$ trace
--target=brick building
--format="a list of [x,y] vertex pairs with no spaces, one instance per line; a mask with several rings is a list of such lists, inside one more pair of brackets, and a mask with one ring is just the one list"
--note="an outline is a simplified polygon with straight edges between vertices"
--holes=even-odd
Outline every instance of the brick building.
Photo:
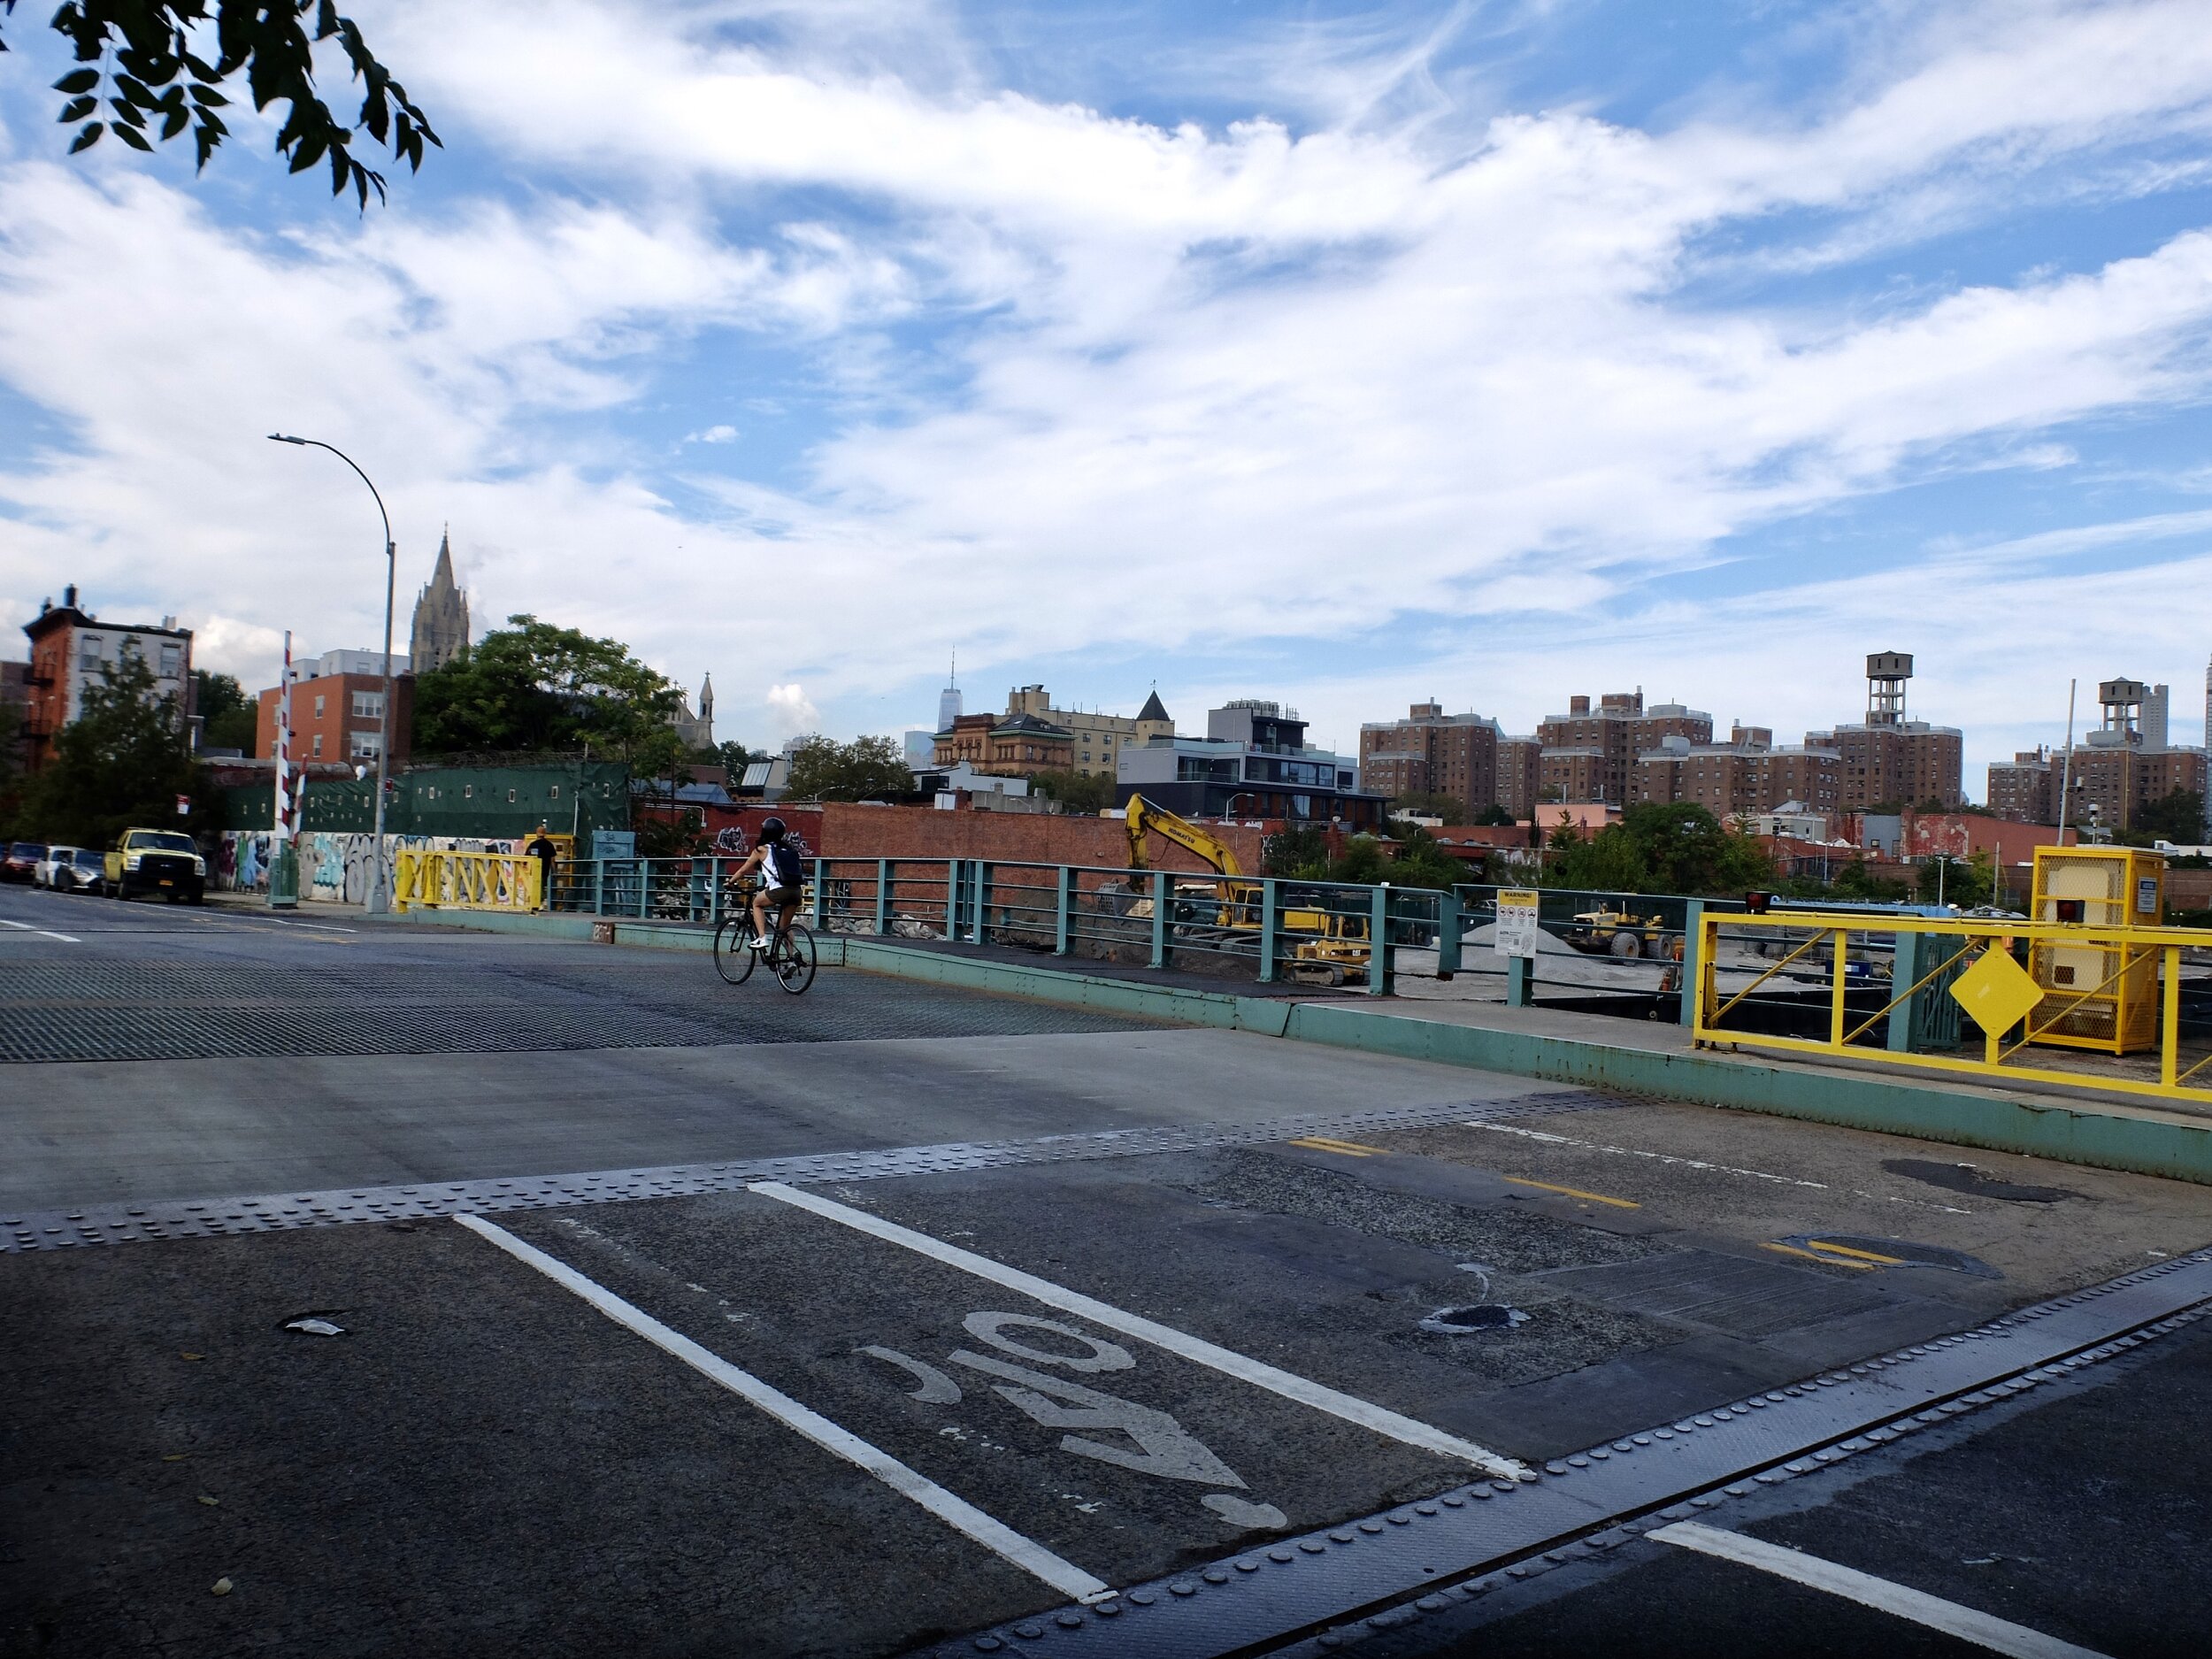
[[159,626],[105,624],[80,606],[74,584],[66,587],[59,608],[42,601],[40,614],[23,627],[31,647],[25,687],[23,739],[27,766],[35,770],[50,758],[58,733],[81,715],[85,690],[131,654],[143,661],[155,679],[151,695],[157,701],[173,697],[187,733],[195,711],[191,656],[193,632],[175,626],[175,618],[165,618]]
[[1668,737],[1682,738],[1694,746],[1712,742],[1712,716],[1673,703],[1646,707],[1641,690],[1628,694],[1602,694],[1594,709],[1589,695],[1573,695],[1567,714],[1549,716],[1540,724],[1537,735],[1542,747],[1538,774],[1540,795],[1548,801],[1624,803],[1632,799],[1632,779],[1639,757],[1663,748]]
[[1839,757],[1839,805],[1851,810],[1937,803],[1947,809],[1962,805],[1962,734],[1956,729],[1909,719],[1906,711],[1906,683],[1913,675],[1913,657],[1908,653],[1870,653],[1865,661],[1870,689],[1867,714],[1862,722],[1806,734],[1806,746],[1832,751]]
[[1518,822],[1528,823],[1541,796],[1541,741],[1533,734],[1500,737],[1497,743],[1495,769],[1497,804]]
[[[373,766],[381,741],[387,681],[381,673],[340,672],[307,674],[295,680],[292,695],[293,758],[296,761],[319,761]],[[402,674],[391,680],[393,751],[387,770],[395,774],[405,769],[410,755],[414,677]],[[279,687],[259,692],[254,754],[261,758],[274,757]]]
[[1391,798],[1424,795],[1446,795],[1464,810],[1455,816],[1469,822],[1499,803],[1497,759],[1500,733],[1495,721],[1472,714],[1445,716],[1440,704],[1432,701],[1411,705],[1409,717],[1403,720],[1363,724],[1360,737],[1360,776],[1363,789]]
[[2108,829],[2130,830],[2141,809],[2179,789],[2195,793],[2201,800],[2207,793],[2208,757],[2202,749],[2170,748],[2154,751],[2128,748],[2078,748],[2073,754],[2071,774],[2072,801],[2065,821],[2077,827],[2096,825]]
[[2033,751],[2017,752],[2010,763],[1990,763],[1987,772],[1987,803],[1992,813],[2000,819],[2028,825],[2049,825],[2056,823],[2055,805],[2063,762],[2040,746]]
[[1076,747],[1072,733],[1029,713],[995,714],[959,715],[949,728],[935,734],[933,764],[945,769],[966,763],[973,771],[988,775],[1027,778],[1044,771],[1071,771]]
[[1727,744],[1693,745],[1677,738],[1639,758],[1633,777],[1632,800],[1700,804],[1723,819],[1772,814],[1786,806],[1799,805],[1817,815],[1831,812],[1839,806],[1840,760],[1833,753],[1816,748],[1774,748],[1769,729],[1736,726]]

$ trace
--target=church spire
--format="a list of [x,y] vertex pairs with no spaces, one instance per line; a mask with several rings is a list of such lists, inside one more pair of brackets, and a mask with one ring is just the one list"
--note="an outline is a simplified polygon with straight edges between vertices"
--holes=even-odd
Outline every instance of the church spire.
[[419,592],[413,616],[409,668],[417,674],[430,673],[453,658],[470,641],[470,618],[466,595],[457,587],[451,558],[449,524],[445,526],[431,580]]

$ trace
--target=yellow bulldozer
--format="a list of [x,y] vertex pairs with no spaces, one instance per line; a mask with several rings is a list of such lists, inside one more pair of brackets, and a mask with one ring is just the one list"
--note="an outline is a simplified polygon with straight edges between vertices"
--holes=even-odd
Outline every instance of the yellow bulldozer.
[[[1241,945],[1256,954],[1260,946],[1262,888],[1257,881],[1247,878],[1231,848],[1202,827],[1136,794],[1128,802],[1125,813],[1133,891],[1141,890],[1133,872],[1151,871],[1146,837],[1152,833],[1188,851],[1218,872],[1220,880],[1179,878],[1173,882],[1174,909],[1170,919],[1187,933],[1210,929],[1231,949]],[[1300,981],[1336,986],[1366,979],[1370,955],[1368,916],[1345,916],[1315,905],[1314,895],[1305,895],[1303,903],[1295,897],[1279,910],[1278,926],[1287,948],[1284,974]],[[1155,908],[1149,895],[1138,898],[1126,914],[1149,919]]]

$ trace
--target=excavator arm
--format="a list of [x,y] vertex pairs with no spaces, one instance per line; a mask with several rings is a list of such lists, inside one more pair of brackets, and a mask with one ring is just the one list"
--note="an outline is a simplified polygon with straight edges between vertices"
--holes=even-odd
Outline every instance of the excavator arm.
[[1125,826],[1130,846],[1130,864],[1133,869],[1148,869],[1146,838],[1148,831],[1185,849],[1225,876],[1240,876],[1242,872],[1238,859],[1227,845],[1191,822],[1136,794],[1130,798],[1125,810]]

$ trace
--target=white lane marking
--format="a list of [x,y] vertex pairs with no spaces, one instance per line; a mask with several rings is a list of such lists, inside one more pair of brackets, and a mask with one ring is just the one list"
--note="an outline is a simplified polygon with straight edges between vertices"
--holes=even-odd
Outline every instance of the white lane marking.
[[[1580,1141],[1559,1134],[1484,1121],[1469,1121],[1461,1126],[1512,1135],[1545,1143],[1569,1146],[1610,1155],[1637,1157],[1664,1164],[1816,1190],[1830,1190],[1829,1184],[1647,1150]],[[1947,1214],[1970,1215],[1976,1212],[1947,1205],[1893,1195],[1881,1194],[1849,1188],[1854,1195],[1875,1201],[1931,1209]]]
[[1649,1538],[1745,1565],[1861,1604],[2018,1659],[2103,1659],[2096,1652],[1971,1609],[1814,1556],[1756,1539],[1692,1522],[1681,1522],[1649,1532]]
[[0,925],[62,942],[83,942],[79,938],[52,931],[37,928],[30,925],[0,918]]
[[710,1378],[828,1451],[871,1474],[951,1526],[1063,1594],[1087,1603],[1114,1594],[1112,1587],[991,1517],[883,1451],[657,1320],[556,1258],[477,1215],[463,1213],[455,1220],[579,1296],[607,1317]]
[[1465,1462],[1495,1477],[1509,1479],[1531,1479],[1531,1471],[1515,1460],[1371,1402],[1348,1394],[847,1205],[777,1182],[751,1183],[749,1190],[798,1207],[902,1247],[1309,1407],[1371,1430],[1393,1440]]

